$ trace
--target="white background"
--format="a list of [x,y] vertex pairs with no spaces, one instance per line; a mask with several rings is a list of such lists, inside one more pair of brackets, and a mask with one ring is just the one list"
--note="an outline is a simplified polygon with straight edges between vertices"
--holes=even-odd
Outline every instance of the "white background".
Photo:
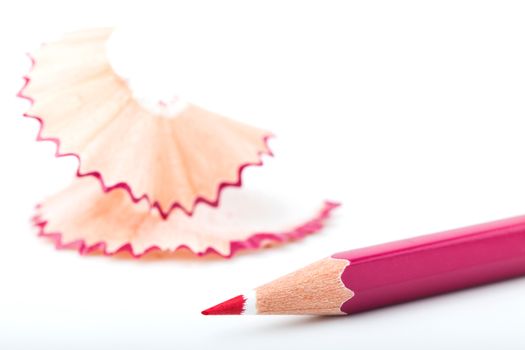
[[[0,349],[100,349],[271,348],[318,348],[330,346],[351,349],[463,349],[524,349],[525,279],[520,279],[345,318],[275,317],[203,317],[200,309],[337,251],[502,218],[525,213],[525,4],[520,1],[454,1],[413,1],[306,1],[186,3],[145,1],[135,5],[106,1],[21,1],[0,3]],[[231,260],[178,258],[137,260],[94,256],[83,257],[72,251],[56,251],[50,243],[36,237],[28,222],[35,203],[68,184],[77,164],[71,159],[54,159],[54,145],[34,142],[38,123],[21,117],[28,104],[14,97],[30,64],[23,54],[56,33],[77,28],[124,23],[147,29],[151,23],[176,27],[178,15],[191,24],[187,30],[174,30],[165,50],[180,50],[198,30],[213,33],[224,27],[234,34],[221,38],[231,43],[221,55],[249,61],[236,70],[234,66],[203,78],[203,94],[208,94],[210,102],[233,116],[273,130],[278,137],[273,144],[278,161],[292,166],[296,173],[274,181],[286,191],[286,182],[300,181],[309,198],[342,200],[343,206],[322,233],[283,247],[241,255]],[[261,176],[278,167],[250,171],[247,176]],[[156,56],[136,50],[149,63]],[[205,46],[213,44],[200,34],[198,41]]]

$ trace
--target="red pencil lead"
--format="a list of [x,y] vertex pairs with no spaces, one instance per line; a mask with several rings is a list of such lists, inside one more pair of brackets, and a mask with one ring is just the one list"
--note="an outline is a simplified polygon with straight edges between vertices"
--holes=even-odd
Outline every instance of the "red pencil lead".
[[244,309],[245,299],[243,295],[239,295],[235,297],[225,301],[217,305],[200,312],[204,315],[239,315],[243,313]]

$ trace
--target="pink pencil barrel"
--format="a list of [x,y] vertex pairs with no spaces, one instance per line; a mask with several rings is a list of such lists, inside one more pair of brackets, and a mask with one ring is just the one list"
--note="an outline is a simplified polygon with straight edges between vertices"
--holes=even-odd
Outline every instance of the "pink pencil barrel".
[[350,264],[344,271],[341,277],[344,284],[356,294],[341,306],[341,311],[350,314],[471,287],[514,277],[525,275],[525,216],[512,218],[453,230],[335,254],[334,258],[350,260]]

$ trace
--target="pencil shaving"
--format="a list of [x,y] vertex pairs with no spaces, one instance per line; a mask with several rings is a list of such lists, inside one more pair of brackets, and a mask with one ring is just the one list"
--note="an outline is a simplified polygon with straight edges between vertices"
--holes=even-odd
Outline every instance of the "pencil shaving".
[[129,86],[126,80],[114,72],[106,54],[106,42],[112,33],[112,29],[92,29],[69,34],[59,41],[46,44],[32,55],[33,67],[19,96],[31,101],[32,105],[25,115],[36,119],[42,124],[38,139],[54,141],[57,146],[56,156],[74,156],[79,159],[78,175],[98,177],[105,192],[118,188],[125,189],[136,203],[144,198],[151,207],[158,209],[162,217],[166,218],[174,208],[179,208],[189,214],[193,212],[197,204],[203,202],[217,207],[222,189],[227,186],[240,186],[242,170],[251,165],[262,165],[261,155],[272,155],[266,141],[272,135],[266,131],[240,123],[173,96],[171,100],[160,100],[153,106],[143,102]]
[[[41,236],[53,238],[58,248],[74,248],[83,253],[100,250],[109,255],[126,250],[134,256],[139,257],[153,250],[172,252],[185,247],[200,256],[213,252],[225,257],[231,257],[241,249],[254,249],[297,240],[320,230],[338,204],[327,202],[319,209],[303,214],[304,221],[296,222],[281,220],[279,224],[267,218],[277,216],[275,202],[256,201],[249,210],[253,213],[270,211],[268,215],[260,215],[258,220],[254,219],[257,215],[249,219],[244,218],[246,212],[238,205],[247,191],[237,191],[237,200],[232,200],[231,196],[225,199],[220,208],[201,206],[190,216],[180,211],[174,212],[168,219],[164,219],[155,211],[151,211],[146,202],[140,202],[135,204],[130,201],[125,191],[120,189],[104,194],[96,182],[89,178],[79,178],[65,190],[43,202],[37,209],[34,223],[39,229]],[[245,207],[249,203],[244,199]]]

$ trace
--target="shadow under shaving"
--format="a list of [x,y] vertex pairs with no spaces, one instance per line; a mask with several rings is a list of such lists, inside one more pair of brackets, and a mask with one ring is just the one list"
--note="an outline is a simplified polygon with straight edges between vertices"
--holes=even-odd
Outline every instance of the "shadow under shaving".
[[63,252],[67,251],[88,258],[98,258],[103,257],[107,259],[118,261],[138,261],[146,263],[151,263],[168,261],[201,262],[227,262],[233,259],[248,255],[260,254],[264,254],[271,250],[282,250],[286,245],[295,243],[296,239],[285,243],[275,242],[269,242],[257,248],[239,250],[229,257],[225,257],[213,251],[208,252],[203,255],[199,255],[195,253],[188,248],[182,247],[173,252],[157,250],[152,250],[138,257],[133,255],[127,250],[121,250],[115,253],[107,254],[100,248],[91,249],[86,252],[82,252],[77,248],[73,246],[69,247],[57,247],[55,241],[49,237],[41,237],[45,243],[55,247],[55,249]]

